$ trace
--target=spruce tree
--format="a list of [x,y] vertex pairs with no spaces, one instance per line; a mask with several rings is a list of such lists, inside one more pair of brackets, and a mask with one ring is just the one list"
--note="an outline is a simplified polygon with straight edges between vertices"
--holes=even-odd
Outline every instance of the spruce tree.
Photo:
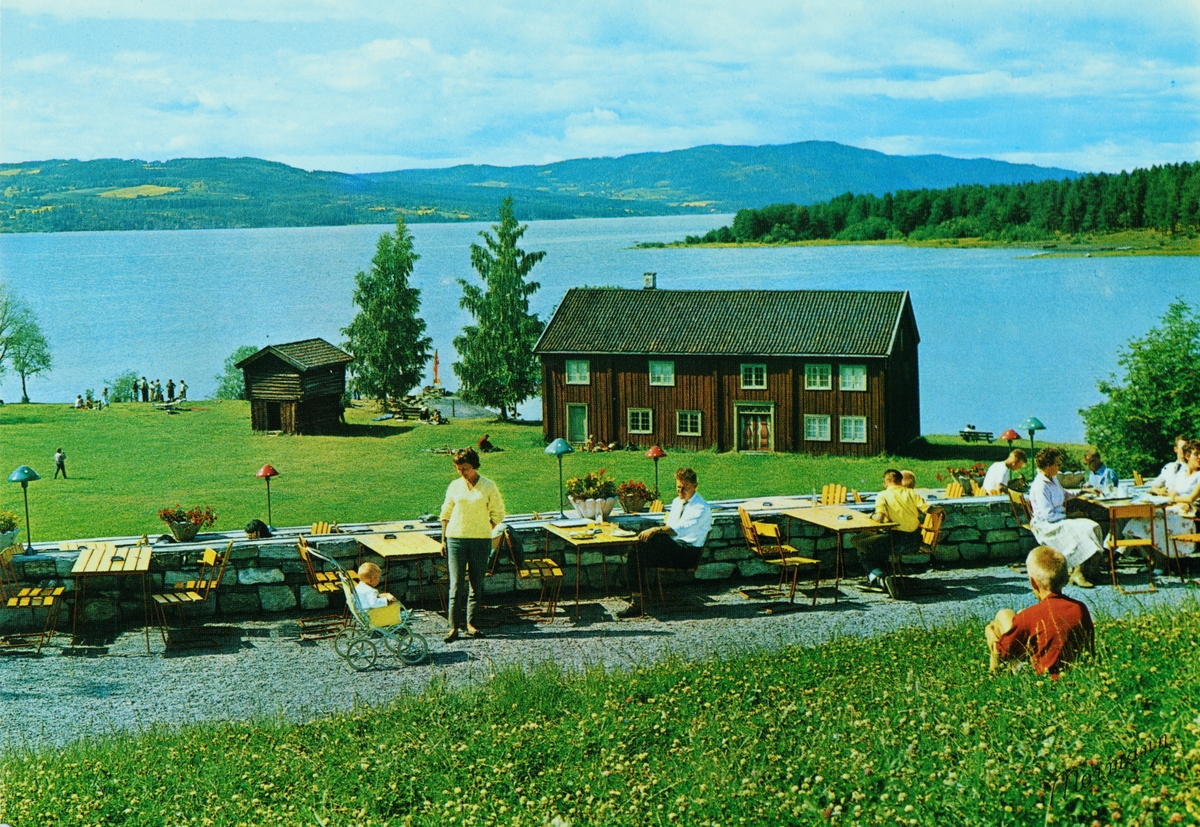
[[356,387],[362,395],[384,402],[389,398],[401,398],[422,380],[432,340],[425,335],[426,323],[418,316],[420,291],[409,284],[414,262],[420,258],[413,250],[412,237],[401,215],[397,220],[396,232],[381,234],[369,273],[359,271],[353,298],[360,310],[349,326],[342,331],[347,338],[347,347],[353,358],[352,368],[356,377]]
[[482,230],[485,246],[471,244],[471,264],[483,281],[484,289],[459,278],[463,293],[460,306],[472,314],[476,324],[467,326],[453,342],[461,360],[454,363],[453,369],[461,384],[461,396],[469,402],[499,409],[501,419],[508,419],[508,411],[539,392],[541,370],[532,349],[544,325],[529,309],[529,297],[539,289],[539,283],[525,280],[532,269],[545,255],[544,251],[527,253],[516,246],[528,226],[519,226],[514,216],[512,198],[505,198],[500,207],[500,223],[492,226],[495,236]]

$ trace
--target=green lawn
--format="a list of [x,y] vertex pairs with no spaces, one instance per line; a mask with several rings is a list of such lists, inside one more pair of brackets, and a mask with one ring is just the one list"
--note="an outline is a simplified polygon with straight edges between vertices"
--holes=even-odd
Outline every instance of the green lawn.
[[[348,410],[348,435],[320,437],[256,435],[250,430],[248,403],[199,401],[188,411],[170,417],[141,404],[118,404],[105,411],[76,411],[61,405],[7,405],[0,407],[0,469],[6,474],[21,463],[31,465],[43,478],[28,487],[34,540],[163,532],[156,510],[165,505],[212,505],[219,517],[217,529],[237,529],[253,518],[265,519],[265,486],[253,473],[268,462],[282,473],[272,484],[273,522],[277,525],[299,525],[321,520],[346,522],[409,518],[437,510],[453,470],[449,457],[432,454],[433,447],[474,445],[485,430],[505,452],[484,457],[482,472],[498,483],[511,513],[557,508],[557,468],[554,459],[543,454],[541,425],[515,425],[483,420],[457,420],[448,426],[369,421],[375,412],[367,407]],[[878,490],[882,472],[892,464],[913,469],[921,486],[937,487],[936,475],[948,466],[1003,458],[1005,445],[968,445],[948,436],[921,444],[913,457],[854,459],[675,451],[659,463],[662,488],[671,489],[673,468],[691,464],[699,473],[702,494],[711,499],[808,492],[830,481],[863,490]],[[607,454],[571,454],[563,460],[566,477],[605,467],[619,480],[638,478],[653,484],[653,464],[636,451]],[[20,487],[0,485],[0,508],[22,512]],[[69,480],[53,480],[53,453],[59,445],[66,450]]]
[[903,632],[866,640],[849,637],[815,649],[790,648],[721,661],[669,662],[627,673],[563,675],[552,667],[502,674],[482,687],[450,690],[440,686],[380,709],[361,709],[305,725],[270,722],[215,723],[84,742],[63,749],[12,753],[0,760],[0,820],[16,825],[357,825],[546,825],[673,825],[890,824],[910,825],[1195,824],[1200,816],[1200,660],[1200,609],[1194,600],[1182,607],[1098,624],[1098,655],[1054,682],[1031,673],[988,677],[978,623]]

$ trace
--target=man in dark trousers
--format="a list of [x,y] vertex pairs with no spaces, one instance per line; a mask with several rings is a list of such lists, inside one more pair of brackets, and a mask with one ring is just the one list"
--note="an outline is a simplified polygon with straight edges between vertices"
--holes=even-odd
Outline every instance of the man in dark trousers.
[[169,379],[166,385],[167,397],[167,402],[173,402],[175,398],[175,391],[176,387],[173,379]]
[[144,404],[149,402],[149,385],[145,376],[142,376],[140,384],[141,400]]
[[58,447],[54,455],[55,471],[53,479],[57,479],[61,471],[63,479],[67,479],[67,474],[65,468],[65,453],[61,447]]

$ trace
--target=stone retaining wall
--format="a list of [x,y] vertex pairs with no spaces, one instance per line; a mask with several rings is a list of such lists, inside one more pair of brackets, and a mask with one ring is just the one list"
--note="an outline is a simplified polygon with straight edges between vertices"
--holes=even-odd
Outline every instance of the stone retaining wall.
[[[202,613],[233,619],[327,609],[332,601],[308,587],[293,535],[257,541],[235,540],[225,577],[215,602],[203,607]],[[947,512],[937,558],[940,565],[951,567],[1020,561],[1035,541],[1019,529],[1005,498],[966,499],[940,502]],[[753,556],[745,545],[736,511],[723,510],[714,518],[714,528],[695,576],[696,580],[737,582],[778,573]],[[142,623],[143,613],[139,577],[114,576],[90,578],[79,623]],[[65,586],[67,600],[58,628],[68,628],[75,586],[70,574],[77,552],[48,551],[13,557],[21,585]],[[148,581],[151,593],[197,576],[196,560],[206,546],[221,551],[229,539],[217,537],[206,543],[155,545]],[[440,589],[430,562],[423,563],[419,581],[417,564],[391,564],[388,587],[409,605],[416,605],[423,590],[425,607],[438,609]],[[822,571],[832,573],[836,543],[834,536],[821,528],[766,512],[755,512],[755,518],[790,524],[790,542],[801,553],[822,559]],[[313,537],[310,544],[348,568],[357,565],[360,547],[351,534]],[[517,582],[505,555],[495,575],[487,580],[486,593],[501,596],[519,589],[538,590],[538,582]],[[602,593],[605,578],[604,559],[596,552],[582,555],[582,588],[586,594]],[[46,615],[18,609],[0,609],[0,633],[40,627]],[[561,539],[551,537],[549,555],[565,563],[564,599],[575,591],[576,557]],[[546,548],[545,531],[535,523],[510,520],[528,553],[541,556]],[[612,594],[622,594],[624,576],[620,557],[609,556],[607,573]],[[847,572],[858,575],[857,556],[846,540]],[[691,575],[664,575],[664,580],[691,579]],[[642,515],[637,522],[648,526],[652,518]],[[367,551],[362,559],[381,560]]]

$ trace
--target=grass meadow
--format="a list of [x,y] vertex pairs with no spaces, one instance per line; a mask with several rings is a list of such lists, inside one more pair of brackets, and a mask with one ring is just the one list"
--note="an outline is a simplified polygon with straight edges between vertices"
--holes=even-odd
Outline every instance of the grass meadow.
[[909,630],[871,639],[843,638],[817,648],[753,653],[724,661],[668,662],[630,672],[564,674],[551,666],[502,673],[480,687],[453,690],[438,686],[380,709],[367,707],[302,725],[273,721],[205,724],[83,741],[62,749],[11,753],[0,759],[0,820],[15,825],[311,825],[320,826],[552,824],[665,825],[896,824],[900,825],[1193,824],[1200,820],[1200,609],[1193,598],[1178,609],[1098,622],[1098,654],[1055,682],[1028,671],[989,677],[978,623]]
[[[272,481],[272,520],[277,526],[310,524],[317,520],[349,522],[412,518],[438,509],[454,470],[448,456],[431,453],[435,448],[474,446],[485,431],[504,452],[483,457],[482,473],[497,481],[511,513],[552,510],[558,505],[557,463],[543,452],[541,424],[506,424],[489,420],[456,420],[445,427],[398,421],[372,422],[373,407],[348,409],[346,435],[311,437],[254,434],[250,429],[248,402],[199,401],[172,417],[143,404],[119,403],[104,411],[77,411],[63,405],[7,405],[0,407],[0,468],[6,476],[17,465],[28,464],[43,477],[28,487],[34,541],[164,532],[156,511],[166,505],[211,505],[218,515],[217,530],[240,529],[252,518],[266,519],[265,484],[253,475],[266,462],[282,473]],[[1004,458],[1006,445],[970,445],[949,436],[920,444],[910,457],[851,459],[802,456],[673,451],[660,464],[660,487],[669,492],[674,468],[688,464],[698,470],[701,494],[711,499],[808,492],[830,481],[861,490],[879,490],[882,472],[892,464],[913,469],[922,486],[937,487],[936,475],[952,465]],[[641,451],[567,455],[563,464],[565,477],[604,467],[619,480],[637,478],[653,485],[653,464]],[[22,513],[21,488],[12,484],[0,486],[0,508]],[[66,451],[69,480],[54,480],[53,454],[59,446]]]

